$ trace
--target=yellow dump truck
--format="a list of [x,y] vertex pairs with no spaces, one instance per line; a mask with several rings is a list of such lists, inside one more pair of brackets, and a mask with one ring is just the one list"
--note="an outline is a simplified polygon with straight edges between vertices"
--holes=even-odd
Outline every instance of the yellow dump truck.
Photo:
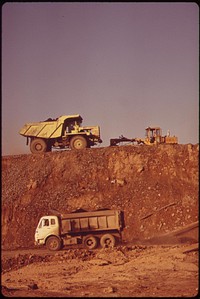
[[127,138],[122,135],[118,138],[116,138],[110,139],[110,146],[114,146],[121,143],[127,143],[144,144],[148,145],[163,144],[178,144],[178,138],[175,136],[170,136],[170,134],[169,129],[165,136],[162,136],[162,131],[160,127],[147,127],[145,130],[145,138]]
[[100,126],[92,126],[82,127],[82,117],[79,114],[75,115],[61,116],[55,120],[50,118],[44,121],[38,122],[28,123],[23,126],[19,132],[23,136],[27,137],[27,146],[30,138],[30,149],[32,153],[38,153],[51,151],[52,147],[63,149],[63,148],[80,149],[88,148],[102,142],[100,135]]
[[78,244],[82,244],[88,249],[96,249],[99,245],[102,247],[114,247],[117,242],[121,240],[121,232],[124,226],[124,219],[123,212],[118,210],[112,210],[104,209],[106,210],[88,211],[80,211],[72,213],[67,214],[63,214],[44,216],[40,218],[38,225],[35,232],[35,245],[45,245],[49,250],[54,251],[60,250],[63,246],[67,245]]

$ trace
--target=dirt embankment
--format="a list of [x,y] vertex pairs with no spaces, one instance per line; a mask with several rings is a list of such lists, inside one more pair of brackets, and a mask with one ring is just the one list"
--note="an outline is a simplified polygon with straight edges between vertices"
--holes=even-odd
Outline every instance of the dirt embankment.
[[68,151],[12,156],[2,157],[2,244],[4,249],[10,249],[28,247],[32,247],[34,243],[34,232],[40,217],[46,214],[51,214],[53,209],[66,213],[81,208],[87,210],[93,210],[101,208],[122,209],[124,213],[126,226],[123,233],[124,241],[136,242],[140,239],[145,239],[167,233],[190,224],[198,220],[198,161],[199,145],[186,145],[133,146],[112,147],[91,149],[77,151]]

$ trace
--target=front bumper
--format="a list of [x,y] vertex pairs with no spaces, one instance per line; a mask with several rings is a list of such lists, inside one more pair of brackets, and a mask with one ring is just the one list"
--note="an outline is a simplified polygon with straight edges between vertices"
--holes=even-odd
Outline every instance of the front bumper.
[[45,243],[44,239],[39,239],[35,240],[34,244],[37,246],[42,245],[46,244]]

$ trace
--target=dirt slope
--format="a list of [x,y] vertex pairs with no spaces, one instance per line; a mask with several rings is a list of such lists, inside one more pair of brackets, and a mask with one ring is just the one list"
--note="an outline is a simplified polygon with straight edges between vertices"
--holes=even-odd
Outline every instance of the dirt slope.
[[199,145],[161,145],[153,147],[145,146],[128,146],[88,149],[77,151],[66,151],[32,155],[7,156],[2,158],[2,245],[4,249],[32,247],[34,243],[34,232],[39,218],[45,214],[51,214],[52,209],[64,212],[70,212],[79,208],[90,210],[101,208],[107,208],[120,209],[124,211],[126,228],[124,229],[123,236],[124,241],[136,242],[140,239],[154,237],[160,234],[167,233],[192,223],[198,220],[198,161]]

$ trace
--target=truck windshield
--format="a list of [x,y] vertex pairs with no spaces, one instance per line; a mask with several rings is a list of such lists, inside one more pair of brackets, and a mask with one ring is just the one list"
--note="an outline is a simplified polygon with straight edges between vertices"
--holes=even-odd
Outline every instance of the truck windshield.
[[42,219],[39,224],[38,227],[39,228],[41,228],[45,226],[49,226],[49,219]]
[[43,226],[49,226],[49,219],[44,219]]

